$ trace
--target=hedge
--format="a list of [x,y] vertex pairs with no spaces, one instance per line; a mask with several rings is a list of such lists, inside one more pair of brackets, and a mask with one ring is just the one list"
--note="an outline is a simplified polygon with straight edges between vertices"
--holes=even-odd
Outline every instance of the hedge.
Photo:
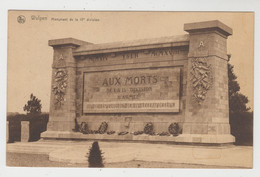
[[29,141],[36,141],[40,139],[40,134],[45,131],[47,130],[47,125],[49,118],[49,114],[45,114],[39,114],[35,115],[29,114],[23,114],[11,115],[7,116],[7,121],[9,121],[9,137],[8,142],[11,143],[17,141],[21,141],[21,121],[29,121]]
[[230,114],[230,119],[231,133],[234,137],[235,135],[236,140],[235,144],[238,145],[247,145],[252,146],[253,144],[253,112],[245,112],[241,113],[238,113]]

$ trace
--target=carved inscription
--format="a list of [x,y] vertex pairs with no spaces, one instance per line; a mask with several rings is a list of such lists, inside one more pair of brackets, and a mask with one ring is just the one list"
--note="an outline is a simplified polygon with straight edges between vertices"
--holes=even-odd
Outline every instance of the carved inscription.
[[178,100],[158,100],[156,101],[138,101],[118,102],[114,102],[106,103],[102,102],[90,103],[86,103],[84,108],[88,110],[89,113],[102,112],[115,112],[115,109],[120,110],[120,112],[178,112],[179,102]]
[[[103,72],[85,73],[84,112],[129,112],[139,112],[145,110],[155,112],[154,108],[158,109],[159,112],[175,112],[179,111],[179,100],[180,68],[170,68],[132,70]],[[138,106],[131,106],[133,105],[140,105]],[[108,106],[112,104],[113,106]]]
[[99,61],[103,62],[101,61],[107,61],[108,59],[108,55],[104,54],[100,54],[98,55],[88,56],[86,59],[90,60],[92,62],[101,62]]
[[58,61],[57,59],[55,63],[54,61],[54,67],[61,68],[61,67],[65,67],[66,65],[65,59],[64,58],[62,54],[61,54],[59,58],[58,57]]
[[94,63],[99,62],[104,62],[114,58],[125,60],[130,59],[134,59],[141,58],[149,56],[150,57],[161,57],[168,56],[172,57],[175,55],[180,53],[180,50],[171,48],[164,48],[160,49],[152,49],[148,50],[132,51],[120,53],[121,52],[114,53],[110,53],[94,55],[89,55],[84,58]]

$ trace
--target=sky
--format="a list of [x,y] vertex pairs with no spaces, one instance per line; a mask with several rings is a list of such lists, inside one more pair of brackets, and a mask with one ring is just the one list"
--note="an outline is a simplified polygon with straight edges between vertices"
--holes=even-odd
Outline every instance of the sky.
[[[29,99],[31,92],[40,99],[42,104],[42,112],[49,112],[51,85],[51,67],[53,59],[53,51],[52,47],[48,46],[48,40],[71,37],[96,44],[120,41],[144,39],[187,34],[183,29],[183,24],[188,23],[212,20],[219,20],[233,29],[233,35],[228,38],[228,53],[232,55],[230,63],[234,66],[234,71],[237,76],[241,88],[241,92],[249,98],[249,106],[253,109],[253,101],[254,45],[254,14],[245,12],[241,13],[221,12],[216,13],[212,12],[113,12],[82,12],[28,11],[9,11],[8,18],[8,48],[7,71],[7,111],[24,113],[23,107]],[[17,23],[17,17],[22,15],[26,18],[25,23]],[[68,18],[68,21],[63,21],[51,20],[62,18]],[[41,20],[31,20],[34,16],[43,19]],[[87,21],[87,19],[93,19],[96,21]]]

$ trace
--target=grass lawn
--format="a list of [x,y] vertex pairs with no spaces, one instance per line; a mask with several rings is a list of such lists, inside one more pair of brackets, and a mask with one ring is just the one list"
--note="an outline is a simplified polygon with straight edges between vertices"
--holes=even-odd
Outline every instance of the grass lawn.
[[[88,164],[74,164],[61,162],[57,162],[49,161],[48,156],[49,155],[37,154],[36,154],[14,153],[7,153],[6,156],[6,165],[12,167],[18,167],[16,166],[23,167],[88,167]],[[185,164],[175,164],[171,163],[155,162],[135,161],[131,161],[127,162],[123,162],[113,163],[104,164],[106,168],[229,168],[231,167],[210,166],[201,165]]]

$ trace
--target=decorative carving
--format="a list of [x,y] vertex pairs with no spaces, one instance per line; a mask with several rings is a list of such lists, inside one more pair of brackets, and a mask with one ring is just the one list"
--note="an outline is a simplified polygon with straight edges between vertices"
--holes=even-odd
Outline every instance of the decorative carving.
[[60,108],[63,102],[64,100],[65,102],[65,93],[67,85],[67,71],[64,69],[58,69],[55,73],[55,82],[52,88],[53,91],[55,96],[55,103],[56,107]]
[[204,42],[202,41],[200,41],[199,48],[204,47],[205,47]]
[[61,68],[61,67],[65,67],[66,65],[65,59],[64,58],[62,54],[61,54],[58,60],[55,62],[54,67]]
[[211,66],[207,63],[207,59],[204,57],[200,57],[202,58],[196,58],[192,59],[191,76],[191,82],[193,90],[193,97],[194,99],[199,105],[205,100],[207,92],[211,86],[212,85],[212,81]]

